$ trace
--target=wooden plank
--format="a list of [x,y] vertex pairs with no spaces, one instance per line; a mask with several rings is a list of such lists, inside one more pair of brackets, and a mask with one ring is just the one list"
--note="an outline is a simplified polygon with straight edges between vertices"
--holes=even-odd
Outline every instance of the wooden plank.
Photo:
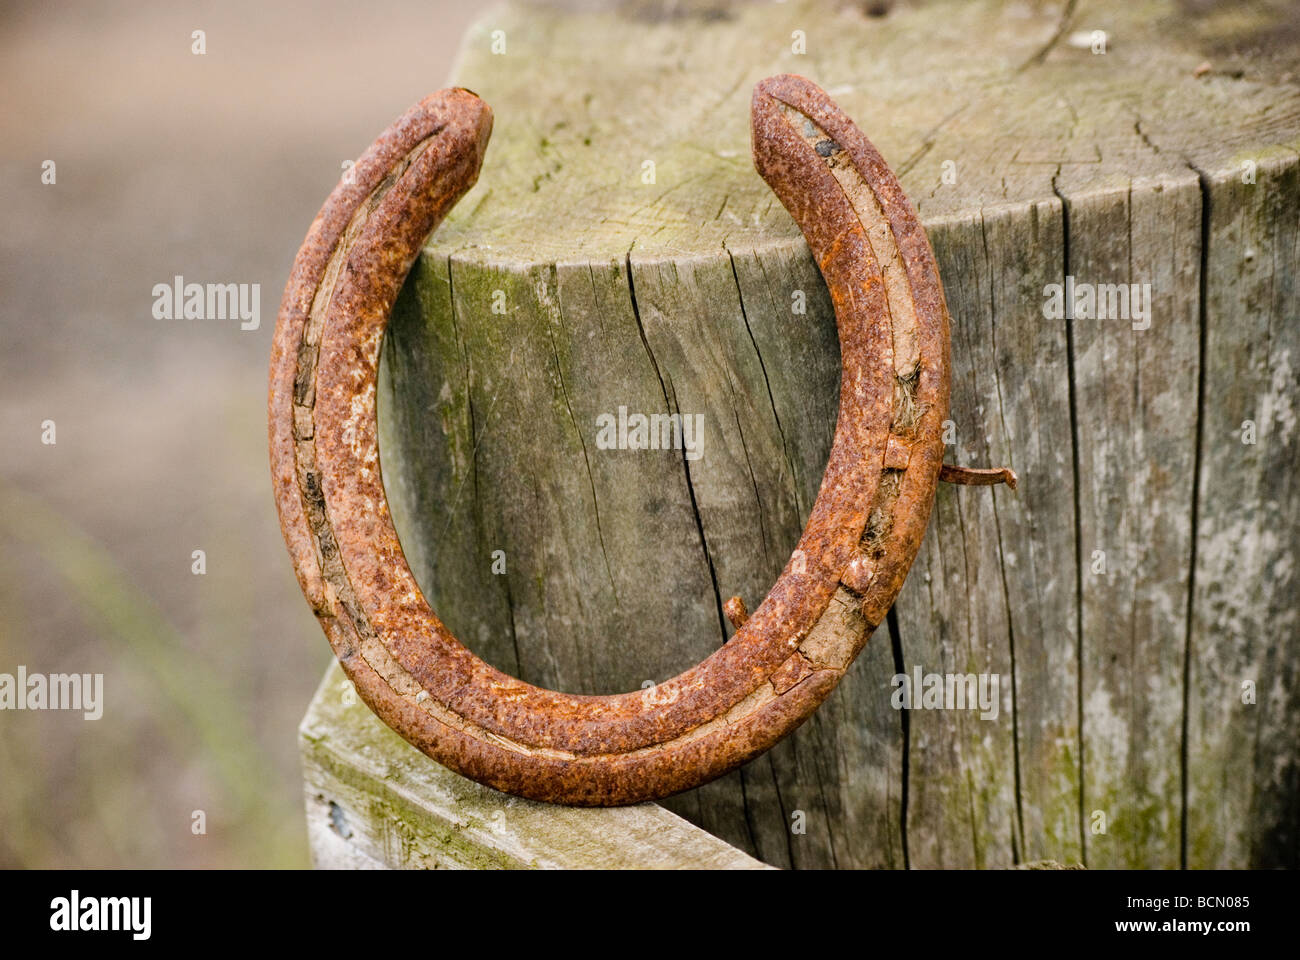
[[[424,585],[437,584],[438,614],[452,629],[475,645],[476,652],[503,669],[518,672],[508,579],[493,572],[492,551],[506,548],[485,529],[485,515],[476,492],[479,466],[475,420],[483,420],[484,411],[474,411],[469,361],[452,306],[451,272],[447,260],[420,258],[396,302],[384,342],[379,383],[379,431],[384,481],[408,561]],[[439,450],[438,457],[405,457],[386,453],[400,448],[398,438],[412,449]],[[402,384],[401,403],[393,399],[393,380]]]
[[1192,487],[1196,456],[1196,394],[1199,342],[1198,319],[1200,200],[1195,175],[1185,169],[1181,178],[1130,184],[1078,200],[1066,192],[1069,223],[1068,275],[1079,285],[1136,285],[1153,293],[1149,317],[1111,316],[1074,319],[1075,401],[1080,493],[1080,549],[1083,562],[1081,692],[1083,706],[1085,839],[1089,866],[1176,868],[1180,864],[1181,774],[1174,760],[1181,748],[1183,649],[1191,543]]
[[[1074,684],[1073,529],[1058,500],[1072,491],[1067,351],[1059,327],[1043,323],[1040,294],[1045,283],[1060,277],[1062,218],[1055,200],[993,207],[974,217],[953,217],[930,227],[953,320],[953,352],[965,358],[953,379],[951,462],[967,465],[1008,464],[1028,479],[1018,492],[957,487],[941,489],[924,546],[896,606],[906,671],[998,677],[998,715],[984,718],[975,710],[913,710],[910,720],[909,848],[912,865],[976,867],[1039,859],[1077,860],[1080,856],[1077,796],[1077,697]],[[1009,597],[1041,597],[1041,603],[1008,605]]]
[[761,869],[765,865],[657,805],[646,804],[614,809],[584,809],[553,806],[512,797],[471,782],[429,760],[394,734],[360,702],[337,664],[329,667],[299,729],[308,823],[314,862],[318,868],[627,869]]
[[[662,390],[661,410],[699,419],[702,430],[697,459],[678,453],[711,582],[703,596],[713,603],[712,645],[678,667],[679,671],[709,654],[732,633],[720,610],[724,599],[739,594],[753,609],[776,577],[801,533],[793,472],[760,349],[738,289],[736,268],[726,250],[670,261],[630,257],[636,313]],[[769,862],[790,865],[790,814],[769,763],[702,788],[693,797],[665,801],[722,838],[773,858]],[[751,817],[750,789],[763,798],[763,817]]]
[[[1008,642],[1012,650],[1020,833],[1016,862],[1046,860],[1077,863],[1082,857],[1078,811],[1079,753],[1077,657],[1073,512],[1061,506],[1070,501],[1076,484],[1072,475],[1067,345],[1059,326],[1042,322],[1042,290],[1064,268],[1061,236],[1065,230],[1060,203],[1040,199],[1021,218],[1005,207],[982,211],[981,234],[989,287],[988,305],[974,314],[981,322],[969,330],[963,349],[973,356],[978,403],[967,411],[969,427],[958,429],[958,440],[975,435],[975,449],[959,447],[954,460],[965,463],[1007,463],[1025,479],[1019,491],[996,490],[992,499],[1001,573],[1009,610]],[[987,449],[978,448],[979,425],[984,424]],[[987,367],[978,343],[990,344]]]
[[1300,263],[1296,208],[1300,207],[1300,164],[1290,151],[1274,156],[1242,155],[1227,169],[1206,177],[1208,246],[1197,563],[1188,661],[1187,802],[1187,864],[1194,867],[1300,867],[1300,690],[1296,665],[1300,655],[1300,623],[1295,549],[1300,540],[1296,470],[1300,460],[1295,401],[1300,342],[1300,292],[1295,285]]

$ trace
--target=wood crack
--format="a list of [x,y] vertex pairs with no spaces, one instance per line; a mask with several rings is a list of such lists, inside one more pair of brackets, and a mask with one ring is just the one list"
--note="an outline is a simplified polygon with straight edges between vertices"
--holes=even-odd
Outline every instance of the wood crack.
[[[1069,417],[1071,437],[1075,555],[1076,688],[1079,692],[1076,705],[1077,727],[1077,748],[1079,768],[1078,804],[1080,852],[1083,865],[1087,866],[1087,826],[1089,819],[1086,813],[1086,768],[1084,748],[1084,697],[1083,574],[1082,513],[1080,483],[1079,431],[1074,320],[1066,318]],[[1060,165],[1052,179],[1052,189],[1060,204],[1062,215],[1063,259],[1062,284],[1071,273],[1069,204],[1059,188]]]
[[[690,463],[683,443],[682,450],[682,460],[688,494],[697,532],[709,574],[715,601],[721,644],[728,640],[727,624],[724,609],[724,603],[718,583],[716,569],[708,544],[690,470]],[[659,381],[667,413],[680,412],[676,402],[675,389],[670,400],[670,379],[666,380],[649,344],[636,294],[633,268],[629,253],[625,258],[625,263],[629,297],[642,345]]]

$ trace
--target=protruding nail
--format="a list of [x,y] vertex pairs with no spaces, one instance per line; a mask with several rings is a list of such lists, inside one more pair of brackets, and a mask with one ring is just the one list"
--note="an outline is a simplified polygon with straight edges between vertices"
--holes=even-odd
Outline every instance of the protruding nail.
[[739,596],[733,596],[724,603],[723,611],[725,615],[734,628],[738,629],[744,625],[750,617],[743,599]]
[[1006,467],[998,468],[970,468],[944,464],[941,469],[939,479],[944,482],[965,485],[993,485],[1004,483],[1014,490],[1018,487],[1018,477],[1012,469]]

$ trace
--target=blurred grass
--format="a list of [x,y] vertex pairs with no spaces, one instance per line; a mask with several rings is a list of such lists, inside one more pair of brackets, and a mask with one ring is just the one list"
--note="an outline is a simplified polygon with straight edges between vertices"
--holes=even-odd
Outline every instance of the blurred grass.
[[[347,0],[267,4],[249,0],[181,5],[135,0],[107,5],[12,0],[0,6],[0,81],[7,94],[0,121],[0,191],[14,228],[0,235],[0,671],[104,673],[105,717],[95,722],[67,712],[0,712],[0,867],[304,866],[308,860],[295,729],[331,655],[297,587],[277,526],[266,459],[266,371],[277,300],[305,231],[349,158],[355,158],[394,115],[446,83],[451,57],[475,7],[438,0],[376,0],[362,9]],[[195,281],[260,284],[261,327],[248,333],[233,324],[156,320],[151,311],[153,285],[179,274]],[[190,575],[190,552],[206,550],[208,574]],[[190,812],[207,811],[207,836],[190,834]],[[40,423],[57,420],[58,445],[40,443]],[[190,52],[194,28],[208,32],[205,56]],[[42,162],[57,160],[57,184],[41,183]],[[364,64],[364,82],[339,64]]]
[[[6,542],[6,556],[38,556],[59,579],[63,601],[76,606],[93,631],[106,633],[118,646],[104,680],[105,714],[112,708],[111,696],[126,672],[137,672],[150,694],[150,720],[179,756],[197,756],[223,798],[217,808],[207,810],[210,825],[218,816],[240,825],[240,842],[231,852],[234,863],[286,866],[306,866],[302,841],[300,804],[288,804],[265,789],[279,779],[259,744],[257,733],[246,716],[237,709],[242,697],[228,685],[227,675],[202,656],[186,649],[184,637],[163,615],[156,604],[126,577],[106,548],[41,500],[0,479],[0,535]],[[122,813],[129,805],[130,787],[93,774],[74,788],[88,791],[105,824],[117,826],[105,833],[116,859],[130,861],[131,840],[122,834]],[[15,866],[40,866],[69,857],[50,855],[60,840],[52,829],[39,836],[6,833],[5,842],[17,856]],[[40,816],[14,817],[39,797],[34,779],[6,775],[0,814],[6,824],[41,822]],[[0,735],[0,769],[17,772],[26,768],[12,755],[13,745]],[[7,635],[13,628],[16,610],[8,609],[2,620]],[[4,637],[5,662],[18,665],[8,638]],[[126,799],[112,795],[126,786]]]

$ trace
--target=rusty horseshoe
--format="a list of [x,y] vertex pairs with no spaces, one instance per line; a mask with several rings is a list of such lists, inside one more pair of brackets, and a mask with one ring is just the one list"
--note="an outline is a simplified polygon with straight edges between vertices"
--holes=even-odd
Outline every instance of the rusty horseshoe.
[[932,249],[911,205],[877,150],[820,88],[800,76],[782,75],[759,82],[751,101],[755,167],[800,226],[829,288],[838,326],[843,372],[837,426],[821,488],[797,548],[769,593],[750,615],[738,597],[726,604],[737,631],[713,656],[651,690],[606,696],[572,695],[535,687],[486,665],[456,640],[427,604],[404,558],[382,485],[376,428],[376,378],[381,342],[395,297],[427,236],[476,180],[493,123],[490,107],[467,89],[442,90],[417,103],[380,136],[326,200],[296,257],[280,308],[270,363],[268,438],[280,524],[304,594],[359,695],[388,725],[433,759],[478,782],[531,799],[578,805],[620,805],[666,796],[709,781],[764,752],[805,720],[830,693],[894,601],[919,548],[940,478],[969,483],[1014,482],[1014,473],[944,467],[941,429],[949,405],[949,318]]

